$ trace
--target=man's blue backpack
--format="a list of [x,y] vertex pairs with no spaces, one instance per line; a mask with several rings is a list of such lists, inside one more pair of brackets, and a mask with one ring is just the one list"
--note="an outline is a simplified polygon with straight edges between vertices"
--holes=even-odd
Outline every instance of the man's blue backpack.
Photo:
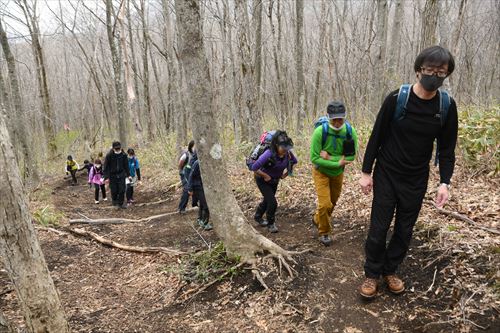
[[[398,121],[403,119],[406,115],[407,108],[406,108],[410,94],[411,88],[411,84],[403,84],[400,88],[397,98],[396,109],[394,114],[393,121]],[[451,102],[449,94],[446,90],[439,89],[439,106],[440,104],[439,111],[436,115],[439,119],[440,117],[441,127],[444,127],[448,114],[449,109]],[[437,166],[439,161],[439,136],[437,139],[435,159],[435,166]]]
[[346,136],[335,134],[329,134],[328,132],[329,124],[329,120],[328,116],[323,116],[318,118],[314,124],[314,128],[321,126],[322,128],[322,145],[323,147],[326,143],[328,135],[334,136],[334,149],[336,149],[336,138],[344,139],[344,148],[343,146],[345,156],[352,156],[355,154],[354,147],[354,143],[352,137],[352,128],[351,124],[347,121],[345,121],[346,129]]

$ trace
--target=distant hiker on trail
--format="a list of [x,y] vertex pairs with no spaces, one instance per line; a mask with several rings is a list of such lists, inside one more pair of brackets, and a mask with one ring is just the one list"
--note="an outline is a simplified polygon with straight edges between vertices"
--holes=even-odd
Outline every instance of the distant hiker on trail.
[[91,169],[93,165],[89,160],[85,159],[84,161],[84,165],[80,168],[77,170],[80,171],[87,170],[87,174],[89,174]]
[[[275,221],[275,215],[278,205],[276,198],[276,193],[280,179],[286,178],[292,170],[292,166],[297,163],[297,159],[290,150],[293,148],[293,141],[288,136],[285,131],[276,131],[272,136],[270,143],[256,160],[249,166],[250,170],[254,172],[256,184],[262,194],[263,198],[256,210],[254,217],[255,221],[261,226],[267,226],[269,231],[272,233],[278,232]],[[266,219],[263,218],[265,213]]]
[[89,174],[88,182],[91,186],[93,185],[95,189],[95,204],[99,204],[99,190],[102,194],[103,201],[107,201],[106,194],[102,164],[100,159],[95,159],[94,163],[90,169]]
[[187,186],[189,196],[196,196],[199,202],[199,211],[198,215],[197,224],[205,230],[212,230],[212,226],[209,222],[209,210],[204,192],[202,179],[199,165],[199,161],[197,158],[192,165],[192,169],[189,175]]
[[318,199],[318,205],[315,214],[312,219],[313,224],[318,230],[319,240],[323,245],[328,246],[332,245],[332,240],[330,236],[332,229],[330,221],[333,211],[342,191],[344,168],[354,160],[358,150],[358,143],[356,130],[346,121],[346,109],[344,104],[339,101],[331,101],[327,107],[327,115],[318,119],[315,124],[315,129],[311,138],[310,159],[314,166],[312,173],[314,183]]
[[141,179],[140,167],[138,158],[136,157],[134,149],[130,148],[127,150],[128,158],[128,164],[130,173],[131,181],[126,181],[127,185],[126,191],[127,205],[130,205],[134,203],[133,195],[134,193],[134,188]]
[[117,209],[120,208],[125,209],[128,207],[124,204],[126,185],[126,177],[131,182],[128,159],[126,155],[121,148],[120,142],[116,141],[112,143],[112,148],[105,158],[104,167],[103,171],[105,180],[109,181],[109,185],[112,198],[112,203]]
[[[454,170],[458,120],[456,103],[444,90],[439,90],[445,80],[453,71],[455,66],[453,57],[449,51],[439,46],[433,46],[422,51],[417,57],[414,64],[416,83],[412,85],[402,85],[400,89],[392,92],[387,96],[379,112],[365,153],[360,184],[365,194],[369,193],[373,186],[373,199],[369,232],[365,245],[366,259],[364,267],[366,278],[360,288],[360,294],[368,299],[377,295],[378,281],[382,275],[391,293],[399,294],[405,290],[404,283],[395,273],[405,257],[412,237],[413,228],[418,217],[427,188],[429,175],[429,163],[432,157],[434,142],[437,138],[437,151],[436,160],[439,164],[440,182],[437,189],[436,206],[441,207],[448,201],[450,179]],[[394,215],[395,219],[394,230],[391,240],[386,248],[386,237]],[[372,165],[376,162],[372,178]]]
[[79,167],[79,166],[76,161],[75,162],[73,158],[70,154],[69,156],[68,154],[65,167],[66,176],[70,174],[72,179],[71,185],[73,185],[73,186],[77,184],[76,172],[78,171]]
[[[181,154],[178,164],[179,174],[183,188],[183,191],[178,208],[179,213],[184,214],[190,197],[188,192],[187,185],[190,173],[191,173],[193,163],[196,159],[195,155],[196,155],[195,143],[193,139],[188,145],[188,149]],[[197,201],[196,196],[192,196],[192,206],[195,207]]]

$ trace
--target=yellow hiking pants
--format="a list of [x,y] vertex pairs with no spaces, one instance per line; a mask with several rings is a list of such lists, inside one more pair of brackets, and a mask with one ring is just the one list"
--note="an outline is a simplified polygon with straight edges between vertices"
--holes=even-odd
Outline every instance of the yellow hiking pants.
[[317,225],[320,236],[330,234],[331,230],[330,218],[334,208],[339,198],[342,189],[343,177],[343,173],[337,176],[332,177],[328,176],[313,168],[313,174],[312,174],[318,198],[318,206],[314,218],[314,223]]

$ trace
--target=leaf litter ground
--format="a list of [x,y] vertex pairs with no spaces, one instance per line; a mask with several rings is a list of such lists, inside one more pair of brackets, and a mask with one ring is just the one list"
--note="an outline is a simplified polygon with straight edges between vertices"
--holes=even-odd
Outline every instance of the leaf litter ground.
[[[325,249],[317,241],[309,220],[316,204],[309,166],[296,170],[297,177],[282,182],[278,193],[279,209],[277,217],[279,233],[270,235],[266,229],[256,228],[277,243],[290,250],[312,249],[312,252],[297,256],[296,277],[291,279],[284,273],[280,275],[274,262],[264,262],[260,267],[265,282],[272,289],[266,290],[245,270],[237,276],[216,282],[204,291],[184,302],[179,301],[180,295],[199,289],[197,281],[187,281],[180,271],[187,263],[189,256],[172,256],[162,253],[146,254],[132,253],[105,246],[90,239],[38,229],[38,235],[51,273],[59,292],[74,332],[339,332],[349,333],[370,332],[500,332],[500,286],[500,240],[498,236],[438,213],[430,204],[424,204],[408,256],[400,271],[407,285],[407,293],[393,297],[382,284],[379,297],[369,303],[359,298],[357,290],[363,275],[363,246],[367,231],[371,197],[361,195],[352,172],[346,172],[343,193],[334,214],[334,245]],[[145,176],[143,185],[138,187],[136,197],[138,203],[163,202],[119,211],[110,208],[110,202],[93,205],[93,191],[86,186],[68,186],[68,180],[52,179],[43,186],[51,190],[43,196],[32,195],[32,211],[50,204],[69,218],[88,218],[118,217],[137,219],[176,210],[180,191]],[[216,245],[218,240],[214,232],[205,232],[195,228],[196,210],[183,215],[174,215],[151,222],[86,226],[79,227],[122,244],[138,246],[163,246],[194,254]],[[497,191],[498,179],[477,177],[457,184],[449,209],[465,214],[487,228],[498,228],[499,207]],[[231,177],[235,194],[250,222],[259,194],[248,173],[241,170],[231,170]],[[22,326],[22,320],[12,286],[3,270],[0,274],[0,306],[5,315]],[[66,220],[61,223],[60,231],[70,227]],[[433,193],[430,189],[428,199],[432,201]],[[463,174],[454,178],[467,179]]]

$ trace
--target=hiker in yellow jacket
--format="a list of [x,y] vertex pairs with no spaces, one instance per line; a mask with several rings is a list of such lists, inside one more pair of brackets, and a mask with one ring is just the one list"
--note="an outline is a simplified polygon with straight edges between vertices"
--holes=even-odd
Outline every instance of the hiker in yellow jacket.
[[313,133],[311,141],[310,159],[313,164],[313,178],[318,198],[318,205],[312,221],[314,225],[318,228],[319,240],[323,245],[328,246],[332,245],[332,240],[330,236],[331,230],[330,218],[334,208],[340,196],[342,188],[344,167],[354,161],[358,148],[358,144],[356,131],[346,120],[346,110],[344,104],[339,101],[333,101],[328,104],[327,109],[328,116],[321,117],[315,124],[316,128]]
[[79,167],[78,163],[73,159],[71,155],[68,155],[67,158],[65,167],[66,175],[71,174],[72,179],[72,183],[71,183],[73,186],[77,184],[76,172],[78,171]]

